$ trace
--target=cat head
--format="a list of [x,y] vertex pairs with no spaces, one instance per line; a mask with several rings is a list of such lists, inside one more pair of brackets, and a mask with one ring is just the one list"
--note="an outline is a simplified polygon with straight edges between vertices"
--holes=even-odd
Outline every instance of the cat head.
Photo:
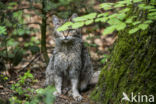
[[73,19],[77,17],[77,13],[76,15],[75,13],[71,16],[72,17],[67,20],[64,20],[57,17],[58,16],[53,15],[52,21],[54,26],[54,37],[56,41],[59,41],[65,43],[71,42],[77,39],[81,39],[81,32],[80,31],[82,30],[78,29],[74,29],[70,28],[68,30],[62,31],[57,31],[58,28],[66,22],[69,21],[73,22]]

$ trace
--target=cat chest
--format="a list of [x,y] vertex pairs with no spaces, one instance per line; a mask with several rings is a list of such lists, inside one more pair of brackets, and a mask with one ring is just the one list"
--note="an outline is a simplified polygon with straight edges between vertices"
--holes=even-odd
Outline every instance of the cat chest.
[[73,52],[69,53],[71,52],[67,53],[60,52],[57,54],[55,54],[55,63],[54,61],[55,67],[56,67],[63,70],[66,70],[72,67],[73,66],[79,66],[80,68],[81,64],[81,58],[79,54],[77,53],[71,53]]

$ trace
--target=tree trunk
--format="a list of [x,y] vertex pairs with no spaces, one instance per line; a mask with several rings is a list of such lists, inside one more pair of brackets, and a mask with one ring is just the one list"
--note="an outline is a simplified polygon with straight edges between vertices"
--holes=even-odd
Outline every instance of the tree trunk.
[[[102,104],[120,104],[123,97],[123,91],[127,94],[131,101],[131,95],[133,91],[133,95],[139,95],[136,97],[137,103],[140,95],[147,95],[149,99],[149,95],[156,95],[156,43],[156,22],[154,22],[149,28],[148,30],[144,31],[140,31],[135,34],[129,35],[127,31],[128,29],[123,32],[118,33],[118,38],[114,46],[114,48],[111,54],[110,60],[102,70],[100,74],[98,83],[95,90],[93,91],[92,96],[93,99],[98,101]],[[124,101],[123,100],[124,104],[135,104],[135,102]],[[145,103],[146,99],[142,99],[145,101],[142,103]],[[150,103],[148,99],[147,104],[149,104]]]
[[41,51],[45,60],[45,61],[48,65],[49,58],[47,54],[46,41],[46,23],[47,19],[46,14],[47,14],[45,8],[46,4],[45,6],[45,2],[46,1],[42,0],[42,18],[41,31]]

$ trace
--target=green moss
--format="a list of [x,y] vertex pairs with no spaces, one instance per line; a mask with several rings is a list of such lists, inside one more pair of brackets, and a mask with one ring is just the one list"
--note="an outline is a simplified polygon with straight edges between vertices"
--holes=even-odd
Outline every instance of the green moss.
[[[97,101],[101,102],[101,104],[119,104],[121,100],[122,96],[122,92],[127,92],[125,93],[130,94],[132,91],[136,94],[140,92],[142,94],[147,94],[145,95],[151,94],[156,95],[156,88],[155,90],[156,85],[155,80],[156,82],[156,63],[155,65],[156,59],[156,38],[155,33],[156,35],[156,29],[151,30],[147,31],[137,32],[137,34],[129,35],[128,36],[126,32],[124,33],[119,33],[119,37],[114,48],[114,49],[111,54],[110,60],[107,64],[102,70],[99,79],[99,81],[96,88],[93,92],[91,98]],[[125,102],[125,104],[129,104],[129,102]],[[155,27],[151,27],[154,28],[156,27],[154,24]]]

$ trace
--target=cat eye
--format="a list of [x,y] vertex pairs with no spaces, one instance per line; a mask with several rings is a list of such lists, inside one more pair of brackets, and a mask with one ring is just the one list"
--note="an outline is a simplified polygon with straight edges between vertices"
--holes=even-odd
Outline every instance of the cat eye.
[[75,32],[75,30],[73,29],[68,29],[69,32]]

